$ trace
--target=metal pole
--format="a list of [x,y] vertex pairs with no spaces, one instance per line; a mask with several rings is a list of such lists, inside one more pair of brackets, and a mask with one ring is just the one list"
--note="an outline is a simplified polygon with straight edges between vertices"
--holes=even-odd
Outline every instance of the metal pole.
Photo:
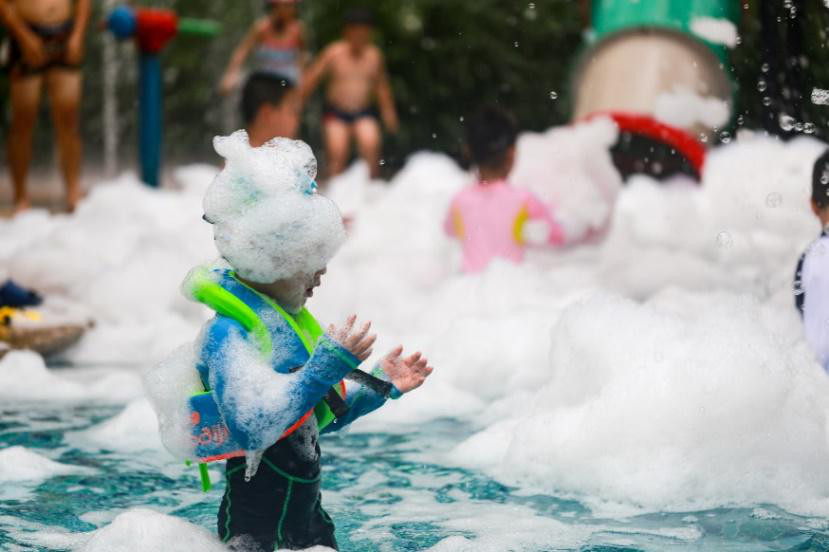
[[142,180],[147,184],[153,187],[158,187],[160,183],[159,177],[161,160],[162,134],[162,88],[160,59],[157,54],[140,53],[139,98],[139,150]]
[[[103,73],[102,78],[102,114],[103,136],[103,160],[105,177],[112,178],[118,170],[118,148],[119,136],[117,86],[118,75],[117,44],[113,36],[109,33],[103,33],[102,58]],[[108,13],[114,8],[116,0],[103,0],[103,13]]]

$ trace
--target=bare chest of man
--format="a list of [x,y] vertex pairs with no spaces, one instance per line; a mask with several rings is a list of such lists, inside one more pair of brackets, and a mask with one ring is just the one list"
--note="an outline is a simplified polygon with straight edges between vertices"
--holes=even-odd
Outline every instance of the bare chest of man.
[[28,23],[45,26],[59,24],[65,22],[72,17],[73,9],[73,4],[72,0],[12,0],[11,4],[19,16]]
[[367,82],[371,82],[376,78],[378,70],[376,61],[370,55],[366,54],[360,57],[356,57],[349,53],[345,53],[337,58],[333,66],[333,75],[335,80],[346,81],[353,81],[357,80]]

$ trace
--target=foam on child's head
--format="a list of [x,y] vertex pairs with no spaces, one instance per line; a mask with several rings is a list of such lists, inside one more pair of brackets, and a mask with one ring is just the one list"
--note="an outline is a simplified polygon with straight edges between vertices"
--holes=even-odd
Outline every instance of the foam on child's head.
[[268,283],[302,274],[312,274],[326,266],[344,240],[345,234],[341,216],[335,204],[316,192],[317,162],[309,146],[301,141],[276,137],[257,149],[250,147],[246,131],[238,131],[229,136],[214,138],[214,149],[226,159],[226,164],[209,188],[204,199],[205,218],[213,225],[216,248],[241,277],[260,283]]

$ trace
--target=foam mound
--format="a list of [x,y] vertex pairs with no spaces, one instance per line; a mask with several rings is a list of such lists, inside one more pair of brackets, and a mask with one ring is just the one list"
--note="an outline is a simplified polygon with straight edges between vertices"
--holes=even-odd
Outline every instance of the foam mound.
[[176,517],[167,515],[149,509],[138,508],[127,511],[119,515],[108,525],[94,532],[86,543],[79,548],[79,552],[157,552],[161,550],[168,552],[189,552],[195,550],[202,552],[227,552],[227,548],[213,535],[206,530]]
[[118,414],[83,432],[83,438],[103,449],[126,451],[132,451],[155,450],[161,448],[158,431],[158,425],[154,411],[149,401],[145,398],[140,398],[132,401]]
[[207,191],[204,200],[205,217],[214,227],[214,235],[217,249],[242,277],[261,283],[268,283],[302,274],[312,274],[325,267],[346,237],[341,216],[334,202],[316,193],[316,160],[308,145],[300,141],[276,138],[257,148],[250,148],[246,131],[238,131],[227,137],[214,138],[215,150],[226,159],[226,164]]
[[74,466],[56,462],[21,446],[15,446],[0,450],[0,482],[37,482],[46,480],[52,477],[90,473],[91,469],[80,466]]
[[[9,351],[0,361],[0,399],[21,400],[75,401],[92,400],[100,402],[115,403],[125,402],[141,394],[140,379],[134,374],[127,371],[108,371],[102,375],[98,374],[93,381],[78,381],[57,375],[47,368],[42,357],[36,353],[29,351]],[[79,378],[81,374],[70,374]]]

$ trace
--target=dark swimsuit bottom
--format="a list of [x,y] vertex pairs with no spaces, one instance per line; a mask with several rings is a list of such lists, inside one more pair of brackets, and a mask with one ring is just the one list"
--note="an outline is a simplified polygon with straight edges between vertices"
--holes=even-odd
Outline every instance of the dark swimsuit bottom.
[[13,75],[26,76],[41,74],[53,68],[60,68],[74,70],[79,70],[79,65],[69,63],[65,60],[66,56],[66,45],[74,25],[73,19],[62,23],[54,25],[44,25],[28,24],[29,28],[43,40],[47,58],[47,62],[43,65],[36,67],[29,66],[23,57],[21,48],[15,40],[11,39],[9,66]]
[[379,119],[379,114],[376,107],[372,106],[360,111],[352,112],[339,109],[329,104],[325,104],[323,112],[324,119],[337,119],[347,124],[352,124],[358,120],[367,117]]

